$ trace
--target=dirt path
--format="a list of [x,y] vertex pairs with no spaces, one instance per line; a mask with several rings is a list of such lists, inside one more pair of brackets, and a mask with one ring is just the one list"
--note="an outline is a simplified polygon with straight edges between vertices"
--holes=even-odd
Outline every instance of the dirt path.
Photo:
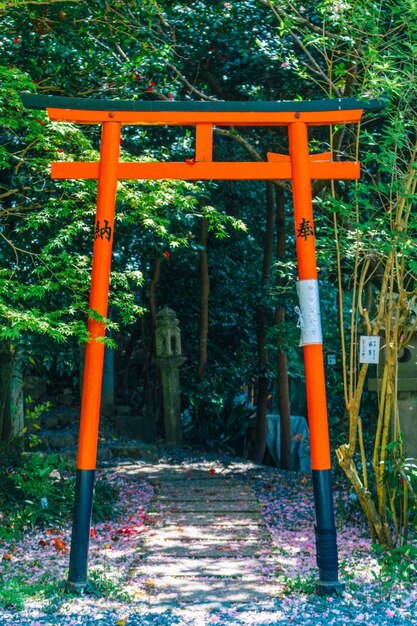
[[271,600],[276,592],[274,546],[269,532],[262,517],[259,504],[250,487],[229,472],[189,471],[178,465],[162,465],[132,468],[131,474],[149,481],[154,485],[155,493],[146,521],[149,529],[139,547],[137,560],[134,566],[134,573],[142,582],[150,606],[172,606],[196,604],[200,607],[218,607],[238,603]]

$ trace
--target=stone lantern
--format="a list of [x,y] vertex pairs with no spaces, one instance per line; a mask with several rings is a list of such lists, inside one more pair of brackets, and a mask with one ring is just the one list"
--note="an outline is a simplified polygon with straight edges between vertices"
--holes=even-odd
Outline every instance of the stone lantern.
[[179,323],[174,311],[168,307],[164,307],[157,315],[156,328],[156,357],[155,361],[161,371],[163,398],[165,437],[167,442],[178,444],[182,442],[182,433],[180,403],[179,372],[179,368],[186,360],[181,353],[181,341]]

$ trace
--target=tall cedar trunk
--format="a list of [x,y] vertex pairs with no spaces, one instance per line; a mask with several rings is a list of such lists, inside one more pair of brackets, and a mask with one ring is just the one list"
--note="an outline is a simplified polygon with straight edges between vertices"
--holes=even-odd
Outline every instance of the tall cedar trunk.
[[152,342],[154,341],[153,337],[155,329],[156,323],[156,308],[155,289],[159,281],[160,275],[161,259],[159,256],[155,258],[155,262],[153,271],[153,275],[150,282],[149,293],[149,303],[151,316],[152,336]]
[[[291,455],[291,430],[290,407],[288,368],[287,353],[281,349],[278,342],[277,361],[278,401],[280,417],[280,464],[282,469],[292,470]],[[285,307],[281,306],[276,309],[275,316],[275,324],[282,324],[285,320]]]
[[[102,414],[108,416],[112,414],[114,409],[115,391],[114,368],[114,350],[106,346],[104,355],[103,372],[101,398],[101,410]],[[107,329],[107,337],[112,338],[112,333],[111,329]]]
[[208,231],[208,223],[206,218],[202,218],[201,222],[200,241],[200,269],[201,287],[200,310],[199,341],[198,366],[197,371],[198,381],[203,379],[207,361],[208,324],[209,298],[209,289],[210,289],[207,247]]
[[[280,418],[280,431],[281,435],[280,448],[281,468],[291,470],[291,432],[289,386],[287,353],[281,347],[282,343],[285,343],[284,337],[278,337],[277,365],[278,399]],[[286,247],[285,193],[282,188],[276,188],[277,243],[277,256],[278,262],[284,259]],[[281,332],[283,332],[285,317],[285,306],[280,306],[276,308],[275,317],[275,323],[281,325]]]
[[267,409],[269,388],[267,343],[268,301],[268,293],[270,285],[274,243],[275,203],[273,184],[267,182],[266,187],[266,223],[264,239],[262,274],[259,301],[256,311],[257,347],[258,357],[258,386],[255,442],[252,456],[255,462],[261,463],[265,454],[267,435]]
[[160,373],[158,368],[152,368],[154,354],[155,340],[155,333],[157,309],[155,290],[160,278],[161,262],[161,258],[157,255],[154,262],[153,273],[149,287],[149,305],[151,316],[151,326],[150,339],[144,341],[144,346],[146,346],[146,350],[143,367],[144,394],[147,398],[146,405],[152,415],[156,415],[156,408],[162,406],[160,378]]
[[19,346],[12,348],[8,346],[0,350],[0,374],[1,426],[0,439],[4,441],[12,441],[23,435],[24,423],[24,404],[23,381],[23,370],[22,366],[23,362],[22,352]]

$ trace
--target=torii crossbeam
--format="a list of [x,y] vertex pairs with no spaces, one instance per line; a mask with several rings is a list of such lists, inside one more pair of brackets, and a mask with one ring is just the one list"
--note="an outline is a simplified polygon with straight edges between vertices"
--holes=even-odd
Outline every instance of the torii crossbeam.
[[[308,127],[359,122],[364,110],[379,109],[385,104],[380,101],[363,101],[352,99],[282,102],[239,102],[113,101],[21,94],[22,102],[29,108],[46,109],[51,120],[84,124],[102,124],[102,137],[99,162],[52,162],[52,178],[98,179],[97,211],[95,220],[90,301],[90,308],[106,318],[107,314],[117,181],[121,179],[248,180],[268,180],[287,179],[292,181],[299,293],[305,370],[316,522],[316,545],[319,574],[317,593],[327,595],[342,591],[343,585],[339,582],[336,531],[333,507],[330,452],[316,258],[311,183],[312,179],[358,179],[360,174],[359,162],[334,162],[331,153],[309,155]],[[89,340],[86,347],[77,464],[77,476],[68,583],[71,590],[83,590],[87,582],[88,551],[98,437],[104,348],[105,324],[90,318],[88,322]],[[194,126],[196,130],[195,157],[184,162],[119,162],[121,131],[123,125],[177,125]],[[213,162],[213,126],[288,126],[289,155],[269,153],[267,162]]]

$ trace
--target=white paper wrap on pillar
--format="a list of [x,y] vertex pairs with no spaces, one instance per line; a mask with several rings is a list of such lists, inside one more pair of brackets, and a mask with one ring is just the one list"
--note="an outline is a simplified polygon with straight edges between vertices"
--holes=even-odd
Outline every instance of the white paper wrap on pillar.
[[301,324],[299,324],[301,331],[300,346],[315,344],[322,344],[322,333],[318,284],[316,279],[300,280],[297,285],[297,291],[299,296]]

